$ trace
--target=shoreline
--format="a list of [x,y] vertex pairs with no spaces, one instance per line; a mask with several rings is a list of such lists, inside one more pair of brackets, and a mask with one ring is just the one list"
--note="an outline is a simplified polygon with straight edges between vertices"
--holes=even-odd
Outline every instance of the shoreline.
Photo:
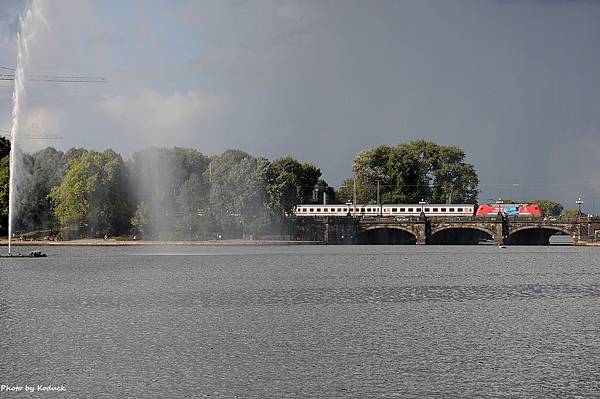
[[[30,246],[256,246],[299,245],[320,245],[324,243],[318,241],[294,241],[272,240],[245,240],[241,239],[219,240],[195,241],[165,241],[141,240],[91,239],[80,239],[76,240],[54,241],[45,240],[27,241],[14,241],[10,244],[15,247]],[[3,238],[0,242],[0,246],[8,246],[8,240]]]
[[[125,240],[109,239],[105,240],[101,239],[82,239],[58,241],[43,240],[29,241],[16,240],[10,244],[15,247],[57,246],[92,246],[102,247],[131,246],[285,246],[308,245],[327,245],[322,241],[300,241],[278,240],[253,240],[235,239],[215,240],[193,241],[175,241],[153,240]],[[600,247],[600,242],[578,242],[564,245],[576,247]],[[5,237],[0,240],[0,247],[8,247],[8,241]]]

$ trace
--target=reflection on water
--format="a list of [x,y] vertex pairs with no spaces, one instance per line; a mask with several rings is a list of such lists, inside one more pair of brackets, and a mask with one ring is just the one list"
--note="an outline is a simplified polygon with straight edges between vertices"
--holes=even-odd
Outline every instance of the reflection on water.
[[501,249],[493,247],[295,247],[76,248],[48,247],[49,259],[0,260],[0,348],[0,373],[3,384],[66,384],[68,397],[372,397],[376,396],[427,397],[594,397],[600,390],[600,264],[597,249],[562,247],[525,247]]

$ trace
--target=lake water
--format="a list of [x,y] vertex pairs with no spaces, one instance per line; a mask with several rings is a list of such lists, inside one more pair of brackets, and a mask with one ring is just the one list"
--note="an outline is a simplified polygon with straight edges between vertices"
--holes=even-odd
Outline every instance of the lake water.
[[[48,259],[0,259],[0,385],[64,385],[67,390],[61,397],[121,398],[126,397],[182,398],[209,397],[352,397],[361,398],[391,396],[411,398],[492,397],[597,397],[600,393],[600,249],[566,247],[512,247],[501,249],[491,246],[454,247],[378,246],[282,246],[274,247],[47,247]],[[53,397],[51,393],[0,392],[0,398],[28,396]]]

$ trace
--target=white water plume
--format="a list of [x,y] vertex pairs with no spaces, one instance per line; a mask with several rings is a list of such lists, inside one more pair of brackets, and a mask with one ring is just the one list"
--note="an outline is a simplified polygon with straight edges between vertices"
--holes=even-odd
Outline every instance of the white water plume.
[[36,27],[39,21],[45,22],[37,1],[33,1],[23,16],[19,19],[19,32],[17,32],[17,60],[14,78],[13,105],[12,114],[11,139],[9,191],[8,245],[8,253],[11,254],[11,241],[13,237],[14,219],[19,209],[19,194],[20,184],[22,180],[22,160],[23,156],[20,139],[21,131],[21,110],[26,93],[25,84],[25,72],[28,66],[29,52],[28,47],[28,43],[34,35]]

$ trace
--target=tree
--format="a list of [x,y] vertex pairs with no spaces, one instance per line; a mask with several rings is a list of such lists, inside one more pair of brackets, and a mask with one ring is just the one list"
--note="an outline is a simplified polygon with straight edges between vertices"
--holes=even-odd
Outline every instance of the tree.
[[183,232],[187,232],[187,238],[192,239],[198,238],[198,233],[202,230],[206,231],[208,227],[204,213],[204,209],[207,205],[207,199],[204,187],[200,177],[193,172],[186,181],[182,185],[176,200],[178,212],[179,230]]
[[537,203],[540,207],[543,212],[545,216],[558,216],[562,213],[564,208],[561,203],[552,200],[544,199],[534,199],[526,202],[529,203]]
[[9,167],[9,156],[4,156],[0,161],[0,234],[7,234],[8,230],[9,197],[9,182],[10,178]]
[[8,230],[9,197],[9,190],[10,172],[9,168],[10,160],[10,149],[11,144],[9,140],[3,137],[0,137],[0,234],[7,234]]
[[196,150],[176,147],[174,148],[151,148],[136,152],[128,166],[131,178],[130,187],[134,188],[133,195],[135,203],[139,204],[143,202],[147,207],[147,215],[148,221],[145,236],[166,239],[189,237],[188,210],[181,208],[180,196],[182,188],[190,185],[190,175],[196,175],[193,181],[199,204],[208,204],[208,185],[204,178],[210,159]]
[[[392,147],[383,145],[373,149],[363,151],[356,155],[353,168],[356,178],[357,202],[375,203],[377,195],[377,183],[379,182],[381,203],[416,203],[423,199],[433,203],[443,203],[449,201],[456,203],[476,203],[478,191],[478,177],[473,165],[464,161],[465,155],[461,148],[442,146],[432,142],[419,140]],[[347,180],[340,192],[341,198],[347,199],[351,180]]]
[[567,209],[563,211],[562,216],[568,217],[572,218],[580,216],[580,212],[579,209],[575,208],[570,208],[572,209]]
[[134,233],[144,237],[152,231],[152,228],[150,214],[150,210],[149,206],[145,202],[141,202],[137,207],[136,211],[132,217],[130,222],[132,226]]
[[272,231],[277,211],[271,207],[271,198],[267,188],[273,176],[269,161],[264,158],[255,158],[239,150],[227,150],[220,156],[212,158],[211,165],[210,206],[209,213],[211,218],[215,221],[218,232],[230,237],[237,237],[258,234],[264,234]]
[[4,158],[10,154],[11,144],[10,140],[0,136],[0,159]]
[[273,210],[274,214],[282,217],[286,214],[291,213],[295,205],[308,201],[321,176],[321,171],[313,165],[308,163],[302,164],[298,161],[290,157],[283,157],[270,163],[266,174],[267,184],[267,189],[269,196],[269,207]]
[[338,190],[336,190],[335,195],[337,201],[342,203],[353,202],[353,195],[354,179],[344,179]]
[[53,212],[53,207],[49,195],[52,189],[61,183],[67,167],[67,160],[64,153],[51,147],[48,147],[31,155],[25,153],[22,158],[22,167],[26,170],[23,174],[19,196],[19,213],[16,219],[16,228],[28,231],[51,229],[59,224]]
[[54,211],[62,226],[82,231],[91,236],[100,236],[106,234],[118,234],[128,231],[131,211],[127,194],[125,167],[122,157],[110,149],[101,153],[90,151],[70,161],[64,178],[61,185],[52,189],[50,196],[55,206]]

